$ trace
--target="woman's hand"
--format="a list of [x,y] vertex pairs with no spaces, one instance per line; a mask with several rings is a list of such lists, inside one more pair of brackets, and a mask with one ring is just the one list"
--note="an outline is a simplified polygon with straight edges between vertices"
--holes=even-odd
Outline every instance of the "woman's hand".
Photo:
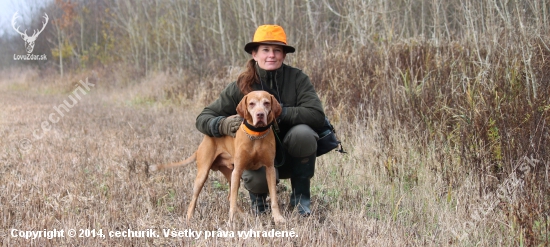
[[232,115],[221,120],[219,126],[219,133],[223,135],[228,135],[234,137],[235,137],[236,133],[239,128],[239,127],[243,121],[243,118],[238,115]]

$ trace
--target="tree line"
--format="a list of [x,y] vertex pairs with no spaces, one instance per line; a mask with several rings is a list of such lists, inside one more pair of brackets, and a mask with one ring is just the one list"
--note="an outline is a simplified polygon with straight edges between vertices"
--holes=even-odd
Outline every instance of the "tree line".
[[[157,0],[148,1],[128,0],[97,0],[93,1],[77,0],[55,0],[42,8],[33,10],[33,20],[27,20],[29,29],[40,27],[43,13],[47,13],[51,21],[36,42],[35,54],[47,54],[48,60],[38,63],[43,67],[54,67],[62,74],[66,71],[122,63],[141,73],[162,70],[189,70],[199,73],[205,73],[220,66],[242,64],[248,56],[243,50],[244,45],[251,40],[256,27],[263,24],[279,24],[285,28],[289,43],[295,46],[299,52],[323,53],[328,50],[356,51],[366,46],[381,45],[409,38],[420,38],[439,43],[459,40],[472,43],[481,49],[485,42],[491,42],[491,37],[510,35],[510,40],[522,39],[522,35],[542,35],[547,33],[549,0],[514,1],[510,0],[461,0],[457,1],[437,0],[351,0],[347,1],[329,0],[316,1],[308,0],[282,0],[278,1],[258,0],[189,0],[179,1]],[[0,39],[3,67],[16,64],[9,54],[23,53],[22,42],[11,26]],[[481,51],[479,61],[483,60]]]

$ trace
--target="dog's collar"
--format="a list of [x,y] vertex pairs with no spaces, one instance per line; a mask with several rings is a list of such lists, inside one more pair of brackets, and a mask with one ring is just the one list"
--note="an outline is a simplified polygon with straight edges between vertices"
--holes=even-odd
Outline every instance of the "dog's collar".
[[264,127],[258,127],[260,128],[255,127],[248,123],[245,119],[241,125],[241,128],[245,133],[251,140],[256,140],[265,138],[269,132],[271,128],[272,123],[271,123]]

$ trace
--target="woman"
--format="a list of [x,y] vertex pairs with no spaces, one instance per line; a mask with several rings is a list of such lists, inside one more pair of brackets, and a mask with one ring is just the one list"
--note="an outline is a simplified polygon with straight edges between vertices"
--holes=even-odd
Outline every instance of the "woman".
[[[292,207],[297,207],[300,215],[307,216],[311,215],[310,204],[310,180],[314,174],[318,134],[314,130],[323,126],[325,116],[321,102],[308,76],[300,70],[287,65],[283,63],[287,53],[293,53],[296,48],[287,45],[285,32],[282,27],[275,25],[263,25],[257,28],[252,42],[246,44],[244,50],[253,56],[246,64],[246,71],[239,75],[237,81],[230,84],[221,92],[219,98],[205,108],[197,118],[196,123],[197,129],[207,135],[217,137],[228,135],[234,136],[242,120],[236,113],[236,108],[241,99],[248,93],[255,90],[265,90],[275,96],[284,110],[277,120],[280,131],[277,135],[282,141],[283,147],[277,146],[277,154],[284,154],[284,163],[277,170],[278,179],[291,179],[292,189],[290,203]],[[255,171],[245,171],[242,176],[244,186],[249,192],[252,203],[252,208],[256,214],[265,212],[268,208],[265,202],[268,192],[268,188],[265,173],[265,167]]]

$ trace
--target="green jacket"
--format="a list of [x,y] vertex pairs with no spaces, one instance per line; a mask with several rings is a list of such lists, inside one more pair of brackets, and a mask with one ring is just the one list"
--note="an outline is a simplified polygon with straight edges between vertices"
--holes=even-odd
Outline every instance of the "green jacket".
[[[271,71],[259,70],[261,80],[261,84],[254,84],[252,90],[264,90],[269,92],[277,98],[283,107],[282,113],[278,120],[281,132],[285,133],[292,127],[299,124],[306,124],[315,130],[321,128],[324,123],[325,116],[321,102],[308,76],[299,69],[283,64],[280,68],[275,71]],[[219,121],[225,117],[237,114],[236,109],[238,104],[244,96],[240,90],[236,82],[232,82],[221,92],[219,98],[203,109],[196,119],[196,126],[198,130],[207,135],[215,137],[221,136],[218,129]]]

